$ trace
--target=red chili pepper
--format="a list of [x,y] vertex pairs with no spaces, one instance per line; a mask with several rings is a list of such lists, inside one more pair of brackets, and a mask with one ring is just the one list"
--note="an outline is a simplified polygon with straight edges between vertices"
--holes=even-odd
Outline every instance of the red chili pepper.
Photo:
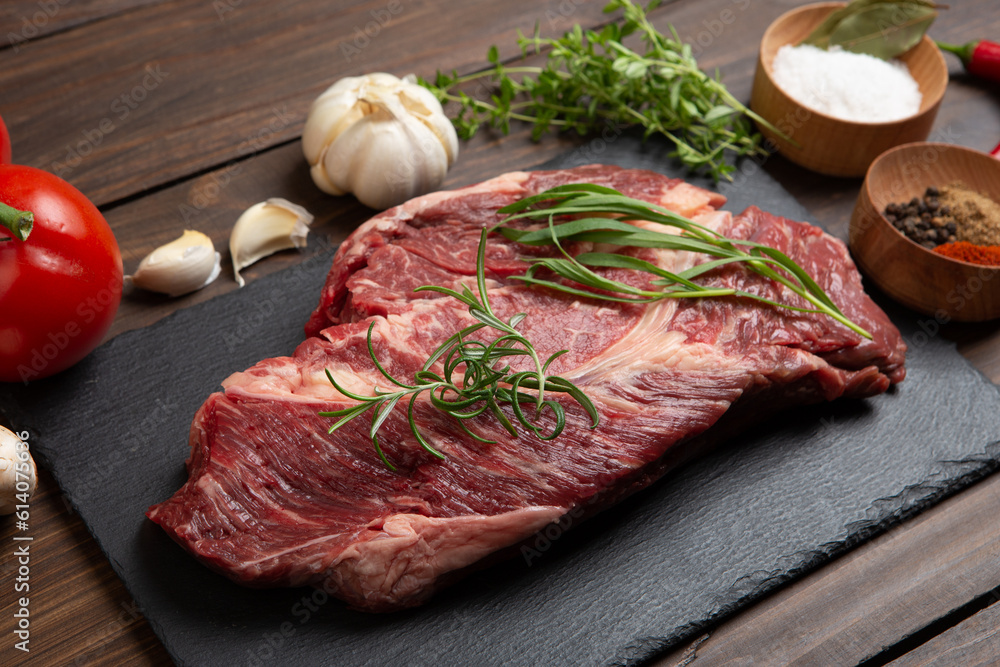
[[977,76],[995,81],[1000,81],[1000,43],[993,42],[986,40],[978,40],[962,45],[954,45],[937,42],[938,48],[953,53],[959,57],[968,72]]
[[1000,144],[999,144],[991,151],[991,155],[999,159],[1000,159]]

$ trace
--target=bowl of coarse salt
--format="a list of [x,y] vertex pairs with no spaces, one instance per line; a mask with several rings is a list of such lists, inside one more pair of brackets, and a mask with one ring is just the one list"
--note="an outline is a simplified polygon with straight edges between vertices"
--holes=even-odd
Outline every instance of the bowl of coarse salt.
[[796,164],[825,175],[860,178],[877,156],[894,146],[924,140],[929,134],[948,81],[947,64],[934,42],[925,35],[918,45],[894,61],[833,49],[826,51],[800,43],[831,13],[845,4],[837,2],[807,5],[785,13],[770,25],[762,39],[751,98],[751,108],[786,135],[790,141],[761,124],[760,130],[779,152]]

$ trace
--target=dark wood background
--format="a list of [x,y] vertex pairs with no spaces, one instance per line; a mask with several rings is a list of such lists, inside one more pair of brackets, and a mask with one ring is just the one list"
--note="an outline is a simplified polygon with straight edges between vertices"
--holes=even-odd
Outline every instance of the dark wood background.
[[[260,0],[9,0],[0,6],[0,112],[12,135],[14,160],[61,174],[98,204],[117,235],[128,274],[148,252],[190,228],[208,233],[225,257],[231,225],[246,207],[275,195],[303,204],[317,216],[309,250],[279,254],[243,272],[248,280],[285,268],[340,240],[372,213],[349,197],[329,198],[313,186],[298,141],[311,100],[340,77],[378,71],[429,76],[439,69],[469,72],[484,67],[486,47],[496,43],[504,60],[517,58],[516,30],[557,34],[577,23],[593,28],[609,20],[600,3],[583,0],[445,2],[441,0],[363,0],[279,2]],[[661,661],[661,665],[685,664],[697,654],[697,664],[939,664],[993,664],[999,654],[1000,477],[990,478],[778,592]],[[27,655],[13,649],[14,563],[7,546],[0,557],[1,589],[0,658],[1,664],[169,664],[169,657],[51,478],[43,471],[31,511],[31,651]],[[658,28],[673,24],[682,38],[695,44],[704,69],[720,68],[728,86],[739,98],[748,99],[759,41],[767,25],[785,10],[806,3],[790,0],[674,0],[652,13]],[[956,59],[948,56],[952,78],[934,128],[934,139],[989,150],[1000,140],[1000,87],[964,76]],[[516,126],[508,138],[485,132],[464,145],[444,187],[470,184],[509,170],[530,168],[580,144],[580,138],[553,136],[532,144],[526,128]],[[816,176],[775,157],[763,165],[829,229],[843,237],[860,181]],[[110,335],[149,325],[172,312],[237,288],[226,265],[219,280],[196,294],[174,300],[141,293],[126,294]],[[1000,9],[993,0],[966,0],[942,12],[930,35],[950,43],[1000,35]],[[1000,382],[1000,326],[987,324],[945,326],[942,331],[987,377]],[[0,521],[0,543],[12,545],[13,521]]]

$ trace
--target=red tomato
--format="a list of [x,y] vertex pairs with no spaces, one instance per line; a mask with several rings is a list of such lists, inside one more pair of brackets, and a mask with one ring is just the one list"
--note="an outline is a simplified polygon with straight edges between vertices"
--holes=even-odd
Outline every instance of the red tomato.
[[10,164],[12,161],[11,147],[9,135],[6,127],[1,117],[0,119],[0,164]]
[[120,252],[112,231],[96,207],[74,187],[50,173],[27,166],[0,165],[0,202],[19,210],[34,213],[34,227],[25,241],[17,240],[9,229],[0,224],[0,239],[10,239],[0,243],[0,382],[26,382],[54,374],[76,363],[97,346],[111,325],[121,298],[123,274]]

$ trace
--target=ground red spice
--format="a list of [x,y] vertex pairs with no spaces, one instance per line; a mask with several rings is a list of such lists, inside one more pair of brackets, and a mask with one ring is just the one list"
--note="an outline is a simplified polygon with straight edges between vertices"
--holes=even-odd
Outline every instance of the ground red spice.
[[938,245],[933,251],[944,256],[976,264],[1000,266],[1000,245],[982,246],[963,241]]

